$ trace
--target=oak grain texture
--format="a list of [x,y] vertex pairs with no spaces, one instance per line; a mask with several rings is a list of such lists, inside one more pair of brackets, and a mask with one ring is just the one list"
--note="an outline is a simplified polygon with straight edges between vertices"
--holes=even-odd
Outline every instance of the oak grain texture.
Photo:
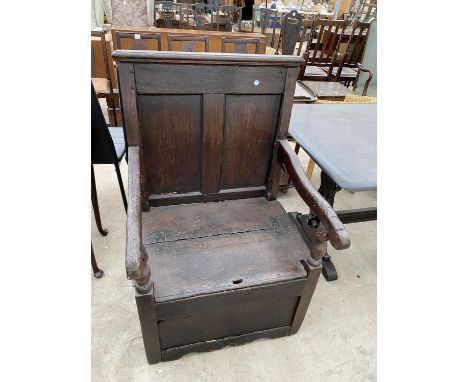
[[[279,67],[267,67],[260,71],[255,67],[244,66],[238,67],[209,66],[201,68],[197,65],[186,65],[182,66],[161,64],[158,71],[154,71],[151,66],[143,64],[135,64],[135,78],[139,94],[202,94],[206,93],[221,94],[279,94],[283,93],[286,69]],[[274,76],[278,81],[270,81]],[[258,80],[258,85],[253,84]]]
[[[201,140],[201,104],[202,100],[200,95],[172,95],[160,96],[138,96],[138,104],[141,121],[142,146],[146,153],[145,162],[145,168],[147,176],[147,186],[149,194],[158,193],[200,191],[200,168],[199,164],[201,156],[200,150]],[[175,108],[181,112],[174,112]]]
[[225,131],[223,157],[222,188],[225,189],[265,185],[267,181],[276,131],[278,114],[281,103],[281,97],[274,95],[228,95],[226,99],[225,124]]
[[202,166],[202,178],[201,191],[203,194],[216,193],[220,190],[221,186],[222,148],[223,144],[224,118],[225,94],[203,94],[203,111]]

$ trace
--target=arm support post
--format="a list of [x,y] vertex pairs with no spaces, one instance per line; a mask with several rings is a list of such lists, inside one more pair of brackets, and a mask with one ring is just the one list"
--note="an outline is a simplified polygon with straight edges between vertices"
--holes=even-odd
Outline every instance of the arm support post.
[[140,152],[138,146],[132,146],[128,148],[128,176],[129,188],[128,192],[129,196],[128,203],[127,226],[126,251],[126,270],[128,279],[134,280],[134,285],[138,292],[142,293],[146,293],[152,288],[151,277],[151,270],[147,263],[148,257],[142,242],[141,189],[140,164]]

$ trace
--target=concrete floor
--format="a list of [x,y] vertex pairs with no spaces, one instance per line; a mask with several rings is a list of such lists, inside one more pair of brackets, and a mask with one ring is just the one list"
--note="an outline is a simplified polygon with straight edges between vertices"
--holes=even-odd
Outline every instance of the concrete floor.
[[[124,258],[125,244],[125,214],[113,165],[96,165],[95,172],[103,226],[110,231],[106,238],[99,235],[92,217],[92,240],[98,264],[105,272],[104,278],[96,279],[91,276],[92,288],[92,381],[99,381],[272,381],[287,381],[376,381],[376,222],[359,223],[347,226],[352,242],[351,248],[338,253],[331,248],[330,253],[339,272],[339,280],[327,283],[321,276],[301,329],[296,335],[277,339],[263,339],[241,346],[229,347],[206,353],[191,353],[175,361],[147,365],[131,283],[126,279]],[[376,206],[376,192],[367,192],[352,194],[342,190],[336,197],[336,209]],[[287,211],[309,212],[307,207],[292,188],[287,194],[280,194],[279,199]],[[120,168],[127,186],[127,166],[124,160]],[[320,170],[315,170],[312,183],[318,188]],[[307,164],[307,157],[301,152],[300,156],[303,166]]]

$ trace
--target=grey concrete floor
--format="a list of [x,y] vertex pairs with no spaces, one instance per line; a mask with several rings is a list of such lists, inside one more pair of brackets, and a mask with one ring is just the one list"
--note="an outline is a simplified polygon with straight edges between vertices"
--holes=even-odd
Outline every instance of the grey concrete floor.
[[[103,226],[109,230],[109,234],[103,238],[99,233],[92,218],[92,240],[98,264],[106,272],[103,278],[95,279],[91,275],[92,291],[92,381],[297,381],[376,381],[376,222],[370,222],[347,225],[353,243],[349,249],[338,252],[332,249],[330,251],[339,274],[339,280],[327,283],[321,276],[301,329],[293,336],[276,339],[262,339],[245,345],[229,347],[206,353],[194,353],[186,355],[179,360],[151,365],[147,365],[131,282],[126,279],[124,258],[125,244],[125,214],[113,165],[95,165],[95,172]],[[376,206],[376,192],[350,193],[342,190],[336,197],[336,209]],[[307,208],[293,188],[286,194],[279,194],[279,200],[287,211],[308,212]],[[127,187],[127,166],[124,160],[121,165],[122,176]],[[316,168],[312,181],[318,187],[320,170]],[[305,167],[307,158],[302,151],[299,158]]]

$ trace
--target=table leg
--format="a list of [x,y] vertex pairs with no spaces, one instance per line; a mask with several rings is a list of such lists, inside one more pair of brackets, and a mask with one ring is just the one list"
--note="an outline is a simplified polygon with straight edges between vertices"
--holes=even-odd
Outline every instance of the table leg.
[[[321,183],[318,191],[327,201],[333,208],[336,193],[342,189],[322,170],[321,175]],[[323,264],[322,273],[327,281],[332,281],[337,280],[338,276],[336,269],[331,259],[331,258],[327,251],[322,258],[322,266]],[[310,219],[312,219],[312,211],[310,214]]]

